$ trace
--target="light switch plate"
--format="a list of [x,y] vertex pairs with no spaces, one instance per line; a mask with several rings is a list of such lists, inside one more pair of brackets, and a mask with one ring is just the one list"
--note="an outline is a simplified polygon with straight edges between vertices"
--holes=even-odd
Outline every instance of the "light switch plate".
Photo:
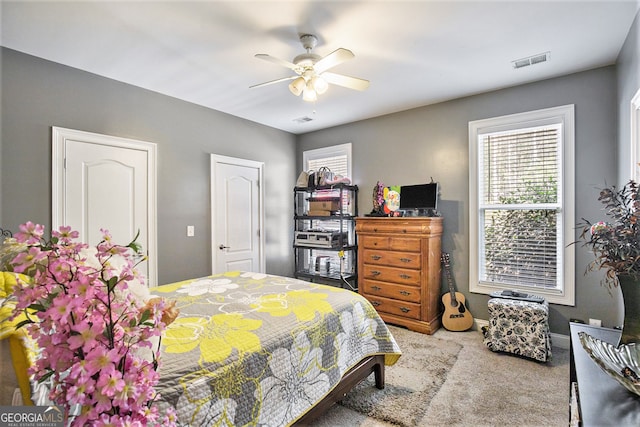
[[190,225],[188,226],[187,227],[187,237],[191,237],[195,236],[195,226],[191,225]]

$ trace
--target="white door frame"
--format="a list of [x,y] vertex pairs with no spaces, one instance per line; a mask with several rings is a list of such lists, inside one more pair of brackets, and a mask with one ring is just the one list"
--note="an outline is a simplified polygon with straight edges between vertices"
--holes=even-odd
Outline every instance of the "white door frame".
[[264,163],[256,161],[219,155],[210,154],[211,173],[211,185],[210,189],[211,193],[210,201],[211,217],[211,270],[213,275],[216,271],[216,257],[219,252],[216,242],[218,242],[216,234],[216,209],[214,205],[216,198],[215,190],[216,188],[216,172],[219,164],[227,164],[237,166],[249,167],[258,169],[259,199],[259,222],[258,226],[259,230],[259,272],[265,273],[266,269],[265,242],[264,221],[265,223],[264,204],[264,190],[263,181]]
[[[52,229],[57,229],[64,224],[65,218],[64,208],[65,204],[65,172],[65,157],[67,141],[75,141],[86,142],[120,148],[135,149],[147,152],[148,163],[147,168],[147,205],[148,247],[146,247],[148,259],[148,275],[147,280],[149,288],[157,285],[157,174],[156,166],[157,162],[157,151],[156,144],[148,142],[87,132],[59,127],[52,127]],[[125,244],[129,242],[121,242]]]
[[640,180],[640,168],[637,163],[640,163],[640,88],[633,97],[630,106],[630,123],[631,127],[630,132],[630,143],[631,153],[630,157],[631,161],[630,170],[630,175],[629,179],[635,180],[636,182]]

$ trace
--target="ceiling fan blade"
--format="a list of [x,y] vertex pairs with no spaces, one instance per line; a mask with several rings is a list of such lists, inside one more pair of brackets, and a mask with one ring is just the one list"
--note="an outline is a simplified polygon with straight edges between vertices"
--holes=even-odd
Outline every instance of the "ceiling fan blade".
[[275,64],[283,66],[291,69],[297,72],[298,72],[299,67],[291,62],[274,57],[267,54],[256,54],[255,57],[261,59],[271,62]]
[[368,88],[370,83],[368,80],[362,79],[334,73],[325,72],[320,76],[330,83],[348,88],[357,90],[362,91]]
[[297,74],[296,76],[292,76],[278,79],[258,84],[250,86],[250,89],[269,85],[285,81],[292,80],[298,78]]
[[354,55],[349,49],[339,48],[318,61],[314,65],[314,70],[319,74],[354,57]]

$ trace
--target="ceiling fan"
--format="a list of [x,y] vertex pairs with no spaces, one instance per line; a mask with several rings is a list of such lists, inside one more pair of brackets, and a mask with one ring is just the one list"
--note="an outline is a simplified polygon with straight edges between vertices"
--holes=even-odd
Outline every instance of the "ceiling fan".
[[326,71],[354,57],[353,53],[349,49],[339,48],[324,57],[310,52],[317,44],[317,37],[310,34],[302,34],[299,39],[307,52],[296,56],[292,62],[276,58],[267,54],[256,54],[255,57],[286,67],[294,71],[295,75],[251,86],[250,89],[290,80],[294,80],[289,84],[290,91],[296,96],[302,94],[305,101],[313,102],[317,100],[317,95],[325,93],[329,83],[361,91],[367,89],[370,81]]

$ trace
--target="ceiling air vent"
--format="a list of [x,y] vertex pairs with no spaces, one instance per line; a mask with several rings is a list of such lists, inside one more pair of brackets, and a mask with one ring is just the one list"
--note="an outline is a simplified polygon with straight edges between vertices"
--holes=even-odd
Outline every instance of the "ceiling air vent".
[[306,116],[298,118],[292,120],[295,122],[301,124],[312,121],[313,119],[307,116]]
[[545,62],[549,60],[550,56],[550,52],[544,52],[546,53],[537,54],[529,57],[516,60],[512,61],[513,69],[517,69]]

